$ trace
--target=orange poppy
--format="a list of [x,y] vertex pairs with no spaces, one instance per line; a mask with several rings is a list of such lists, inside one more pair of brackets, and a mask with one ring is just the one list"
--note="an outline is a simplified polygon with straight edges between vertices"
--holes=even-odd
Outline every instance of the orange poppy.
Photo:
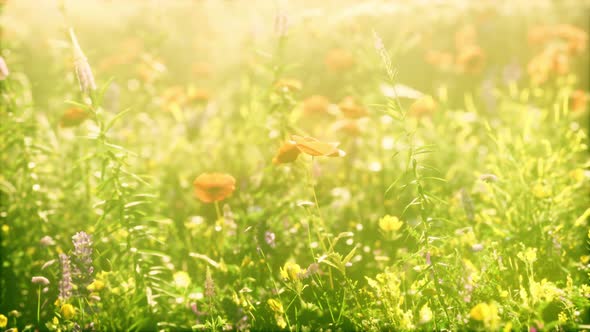
[[578,54],[583,52],[586,47],[588,36],[584,30],[572,25],[566,24],[562,24],[555,27],[555,35],[567,42],[567,46],[569,54]]
[[296,135],[292,135],[290,140],[289,140],[281,146],[273,159],[273,164],[278,164],[294,162],[301,152],[311,156],[317,156],[340,157],[345,156],[345,152],[337,148],[338,143],[333,143],[323,142],[311,137],[306,136],[306,137]]
[[314,95],[307,98],[303,101],[303,109],[304,113],[308,115],[319,114],[327,114],[330,106],[330,102],[328,98],[320,95]]
[[337,72],[347,70],[354,66],[355,61],[353,55],[349,52],[345,50],[341,49],[331,49],[326,55],[325,60],[325,64],[327,68],[331,71]]
[[472,45],[464,48],[460,50],[457,56],[457,63],[462,72],[471,73],[476,73],[480,72],[483,68],[485,61],[485,56],[482,49],[476,45]]
[[294,162],[297,158],[301,152],[297,147],[296,143],[293,141],[287,141],[280,147],[276,155],[273,159],[273,164],[278,164]]
[[66,127],[72,127],[80,125],[83,122],[89,117],[89,113],[83,109],[77,108],[71,108],[66,110],[63,115],[60,121],[60,126],[65,128]]
[[345,155],[345,152],[337,148],[338,143],[333,143],[323,142],[316,139],[308,136],[304,137],[296,135],[292,135],[291,138],[293,142],[295,142],[297,148],[302,152],[311,156],[319,156],[340,157]]
[[587,107],[587,103],[590,98],[586,92],[580,89],[578,89],[573,92],[570,97],[570,103],[572,111],[578,113],[582,113],[586,111]]
[[436,111],[436,103],[431,96],[425,96],[415,101],[410,107],[409,114],[416,117],[419,117],[431,115]]
[[561,50],[557,48],[549,48],[532,58],[528,64],[527,69],[532,81],[536,84],[544,83],[549,78],[551,74],[563,75],[569,73],[569,57]]
[[203,202],[208,203],[221,201],[231,196],[235,189],[235,178],[229,174],[221,173],[203,173],[196,178],[193,183],[195,196]]
[[361,106],[356,103],[353,97],[347,96],[338,105],[341,111],[345,117],[350,118],[360,118],[368,115],[368,112]]

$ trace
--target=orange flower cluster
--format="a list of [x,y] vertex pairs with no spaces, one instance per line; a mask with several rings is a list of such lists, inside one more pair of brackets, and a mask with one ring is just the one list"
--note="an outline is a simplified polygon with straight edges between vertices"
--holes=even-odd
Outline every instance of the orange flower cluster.
[[527,69],[533,83],[538,84],[544,83],[552,77],[566,74],[570,72],[570,63],[573,56],[583,53],[586,48],[588,36],[584,30],[568,24],[561,24],[553,26],[538,26],[534,27],[529,30],[528,39],[530,44],[542,47],[542,50],[530,60]]
[[584,30],[569,24],[560,24],[553,26],[547,26],[545,25],[532,27],[528,33],[528,39],[530,44],[546,48],[551,44],[556,44],[570,55],[580,54],[585,50],[588,39],[588,35]]
[[338,143],[324,142],[312,137],[304,136],[292,135],[290,140],[289,140],[282,145],[273,159],[273,164],[278,164],[294,162],[296,160],[300,153],[303,153],[312,156],[342,157],[347,153],[337,148]]
[[485,55],[482,49],[477,45],[471,45],[460,49],[456,60],[458,67],[462,72],[475,74],[481,72],[485,64]]
[[477,74],[482,71],[485,64],[485,54],[483,50],[477,43],[477,30],[471,25],[466,25],[457,31],[455,35],[455,53],[442,51],[430,50],[425,54],[425,61],[430,64],[444,71],[449,71],[454,70],[461,73]]
[[79,125],[85,121],[89,116],[88,111],[78,108],[70,108],[65,111],[60,120],[60,126],[65,128],[66,127],[74,127]]
[[573,112],[578,113],[583,113],[587,110],[588,102],[590,98],[589,94],[582,90],[578,89],[573,92],[570,97],[570,107]]
[[568,74],[570,66],[570,59],[567,54],[556,48],[546,48],[543,52],[533,57],[529,62],[527,66],[527,70],[533,83],[537,84],[541,84],[547,81],[550,77]]
[[221,173],[203,173],[196,178],[193,183],[195,196],[200,200],[206,203],[218,202],[230,197],[235,190],[235,178],[229,174]]
[[460,72],[475,74],[481,72],[485,64],[485,55],[481,47],[477,43],[477,30],[471,25],[467,25],[457,31],[455,37],[455,45],[457,52],[456,63]]

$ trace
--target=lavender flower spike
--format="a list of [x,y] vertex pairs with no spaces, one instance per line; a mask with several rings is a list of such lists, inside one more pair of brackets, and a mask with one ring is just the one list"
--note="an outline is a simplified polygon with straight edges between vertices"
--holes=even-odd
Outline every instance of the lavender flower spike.
[[59,299],[63,301],[67,300],[71,297],[73,288],[72,283],[72,277],[71,273],[70,260],[67,255],[62,253],[59,257],[62,270],[62,277],[59,283]]
[[74,250],[73,254],[76,258],[76,262],[78,263],[78,267],[81,271],[79,272],[84,272],[88,274],[92,274],[93,270],[92,263],[92,241],[90,236],[82,231],[75,234],[72,239],[74,246]]
[[88,93],[92,90],[96,90],[97,89],[93,74],[90,66],[78,42],[74,32],[71,27],[69,31],[74,53],[74,61],[75,69],[80,88],[84,93]]
[[72,267],[72,275],[73,283],[77,286],[78,292],[85,293],[87,292],[87,286],[92,282],[93,276],[92,276],[94,269],[92,263],[92,241],[90,236],[86,233],[82,231],[75,234],[72,238],[74,246],[74,250],[71,257]]

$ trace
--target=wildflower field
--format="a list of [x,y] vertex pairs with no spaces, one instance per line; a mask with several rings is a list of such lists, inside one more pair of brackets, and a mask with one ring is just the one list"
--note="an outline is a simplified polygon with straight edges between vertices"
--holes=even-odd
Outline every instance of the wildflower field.
[[590,161],[588,132],[590,100],[590,1],[582,0],[467,1],[463,0],[351,1],[75,0],[0,0],[0,331],[177,331],[214,330],[267,331],[590,331]]

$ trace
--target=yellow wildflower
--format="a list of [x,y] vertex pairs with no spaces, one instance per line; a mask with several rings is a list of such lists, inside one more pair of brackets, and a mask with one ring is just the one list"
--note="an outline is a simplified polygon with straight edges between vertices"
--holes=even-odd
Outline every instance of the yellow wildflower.
[[480,303],[473,307],[470,312],[470,317],[475,320],[483,322],[486,329],[495,330],[497,329],[500,321],[498,314],[498,308],[496,304],[492,302],[493,303]]
[[526,263],[527,263],[531,264],[537,260],[537,248],[527,248],[526,250],[518,253],[517,257]]
[[548,197],[552,194],[550,192],[550,188],[548,188],[548,186],[538,183],[533,187],[532,192],[535,197],[543,199]]
[[7,326],[8,320],[6,316],[2,314],[0,314],[0,328],[5,328]]
[[281,277],[285,280],[289,280],[294,281],[299,279],[300,275],[305,272],[301,268],[297,263],[290,262],[286,262],[283,268],[280,269],[280,273]]
[[398,219],[398,218],[394,216],[386,215],[379,220],[379,226],[383,231],[387,232],[391,232],[399,230],[402,226],[403,222]]
[[100,280],[94,280],[91,284],[87,286],[87,289],[92,292],[97,292],[103,289],[104,287],[104,282]]
[[267,303],[270,307],[273,312],[282,314],[284,311],[283,307],[281,302],[275,299],[268,299]]
[[63,305],[62,306],[60,311],[63,317],[67,320],[71,320],[76,314],[76,309],[71,304],[67,304],[67,303]]

